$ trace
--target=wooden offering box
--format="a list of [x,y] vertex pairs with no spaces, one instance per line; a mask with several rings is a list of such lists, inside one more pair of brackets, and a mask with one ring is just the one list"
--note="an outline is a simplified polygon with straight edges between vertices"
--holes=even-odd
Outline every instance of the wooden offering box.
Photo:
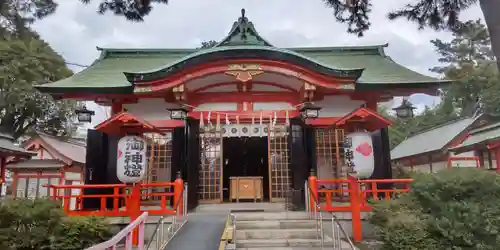
[[249,199],[255,202],[258,200],[263,201],[263,177],[259,176],[253,177],[230,177],[230,197],[231,201],[236,200],[237,203],[242,199]]

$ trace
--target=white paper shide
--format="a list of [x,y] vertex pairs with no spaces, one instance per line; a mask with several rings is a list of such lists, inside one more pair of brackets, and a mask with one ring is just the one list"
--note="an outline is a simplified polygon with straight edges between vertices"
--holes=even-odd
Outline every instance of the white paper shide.
[[137,136],[125,136],[119,140],[118,144],[117,157],[117,176],[120,181],[124,183],[135,183],[139,182],[144,179],[147,165],[146,156],[147,145],[145,139],[141,137]]
[[372,174],[374,170],[374,160],[372,140],[371,134],[366,132],[354,132],[347,135],[344,141],[345,152],[344,153],[345,157],[345,161],[349,169],[349,174],[355,177],[360,178],[369,178]]

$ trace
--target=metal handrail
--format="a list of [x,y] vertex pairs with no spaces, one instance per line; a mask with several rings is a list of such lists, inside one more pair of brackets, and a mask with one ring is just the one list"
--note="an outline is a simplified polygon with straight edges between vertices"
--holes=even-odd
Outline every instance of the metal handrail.
[[[224,229],[223,236],[224,242],[221,242],[221,244],[224,244],[224,250],[228,249],[228,245],[229,241],[227,240],[231,240],[231,244],[232,242],[233,244],[236,237],[237,228],[236,230],[236,217],[234,213],[229,212],[226,221],[226,225]],[[227,234],[228,236],[229,230],[232,230],[232,235],[231,239],[228,239]]]
[[147,245],[146,250],[148,250],[156,236],[157,237],[156,242],[156,250],[161,250],[163,245],[164,245],[171,240],[179,228],[176,228],[177,221],[177,217],[178,217],[180,213],[179,206],[181,200],[184,200],[182,210],[185,214],[186,212],[185,208],[187,208],[186,204],[187,200],[185,196],[185,191],[187,188],[187,184],[184,184],[183,188],[179,197],[176,201],[174,209],[175,213],[172,217],[172,221],[167,230],[167,238],[168,239],[164,240],[165,233],[164,235],[164,223],[165,219],[162,215],[158,221],[155,228],[154,232]]
[[[316,221],[316,231],[321,232],[317,235],[317,239],[321,239],[320,240],[321,249],[324,249],[324,233],[323,216],[323,212],[327,212],[322,209],[318,200],[314,195],[311,195],[313,191],[306,180],[305,184],[307,192],[306,193],[306,204],[310,204],[311,196],[315,206],[314,212],[314,216]],[[330,213],[332,217],[331,216],[332,237],[333,249],[337,250],[341,250],[342,247],[341,232],[352,250],[356,249],[352,241],[340,223],[339,219],[332,213]],[[306,209],[310,209],[308,205]]]
[[110,239],[106,241],[90,247],[84,250],[93,250],[112,249],[116,249],[119,242],[126,238],[125,245],[125,249],[132,249],[132,238],[133,238],[132,234],[134,229],[138,228],[138,238],[139,240],[138,245],[138,249],[144,249],[143,244],[144,234],[144,225],[148,217],[148,212],[143,212],[140,216],[133,221],[126,227],[119,232]]
[[[348,236],[347,233],[340,223],[340,222],[337,216],[332,213],[331,212],[332,220],[332,229],[336,228],[335,227],[334,225],[336,224],[337,229],[340,229],[338,230],[333,230],[332,235],[333,233],[334,238],[332,239],[339,239],[338,242],[339,243],[340,243],[340,232],[341,232],[349,245],[350,245],[351,249],[356,249],[353,242],[352,241]],[[337,249],[341,249],[342,246],[340,244]]]

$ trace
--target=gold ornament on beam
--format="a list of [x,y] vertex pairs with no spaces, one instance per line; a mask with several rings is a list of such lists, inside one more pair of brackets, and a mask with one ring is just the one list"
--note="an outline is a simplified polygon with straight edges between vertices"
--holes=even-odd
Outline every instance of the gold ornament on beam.
[[307,82],[304,82],[304,97],[302,97],[306,100],[312,100],[314,96],[314,92],[316,91],[316,86]]
[[[253,75],[254,76],[264,73],[264,72],[260,67],[259,65],[255,64],[231,64],[233,65],[228,65],[228,69],[225,73],[225,74],[233,76],[235,76],[236,80],[237,80],[244,83],[249,81],[253,79]],[[245,85],[245,89],[246,91],[246,87]]]
[[172,88],[172,92],[173,92],[175,97],[177,101],[185,101],[186,97],[186,90],[184,84],[182,84],[178,86]]

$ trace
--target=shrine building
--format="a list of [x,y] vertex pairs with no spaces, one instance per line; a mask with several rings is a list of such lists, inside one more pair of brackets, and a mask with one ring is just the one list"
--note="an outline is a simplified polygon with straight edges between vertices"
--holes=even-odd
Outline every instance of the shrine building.
[[[304,206],[304,184],[311,172],[315,172],[319,179],[345,178],[349,174],[359,172],[354,162],[369,159],[373,171],[366,172],[364,177],[377,178],[391,178],[390,153],[387,129],[391,122],[377,114],[377,104],[391,100],[395,96],[406,96],[416,93],[436,94],[439,87],[446,82],[417,73],[393,61],[383,50],[389,45],[291,48],[279,48],[263,38],[243,11],[226,36],[215,47],[198,49],[135,49],[97,48],[102,53],[88,68],[66,79],[37,86],[39,90],[58,98],[92,101],[111,108],[111,117],[88,132],[84,179],[86,184],[110,184],[121,183],[117,177],[117,156],[122,154],[117,142],[125,135],[141,135],[147,143],[145,176],[142,182],[151,183],[172,181],[178,172],[188,184],[188,207],[192,208],[201,203],[241,202],[246,201],[284,202],[288,193],[300,193],[292,199],[297,206]],[[344,144],[344,138],[353,132],[361,133]],[[354,147],[348,152],[345,147]]]
[[[408,170],[418,172],[433,173],[446,168],[459,167],[467,167],[484,168],[490,170],[500,171],[500,162],[495,161],[500,154],[500,145],[497,140],[500,136],[499,123],[497,118],[484,114],[480,114],[470,117],[464,117],[454,120],[448,122],[414,134],[395,147],[391,152],[392,163],[404,167]],[[433,143],[429,143],[429,138],[432,138]]]

